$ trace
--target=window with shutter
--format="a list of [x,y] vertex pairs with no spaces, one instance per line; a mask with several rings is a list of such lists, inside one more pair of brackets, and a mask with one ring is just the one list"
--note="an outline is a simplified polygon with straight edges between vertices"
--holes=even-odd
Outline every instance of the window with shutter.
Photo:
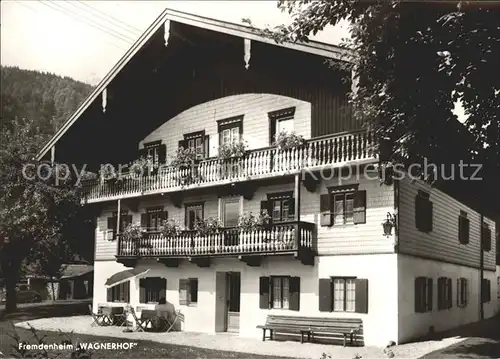
[[328,188],[329,193],[325,195],[320,195],[320,202],[321,224],[323,226],[366,223],[366,191],[358,191],[358,184],[351,185],[332,187]]
[[205,135],[205,130],[199,131],[187,134],[184,135],[184,140],[179,142],[179,145],[186,149],[191,149],[196,155],[196,159],[202,159],[208,157],[208,153],[204,153],[206,152],[205,143],[206,136]]
[[107,289],[107,300],[108,302],[112,302],[129,303],[130,299],[130,283],[128,280],[127,282],[121,283],[111,287]]
[[166,300],[166,279],[158,277],[148,277],[146,278],[140,278],[140,287],[141,291],[140,296],[140,303],[159,303],[161,299]]
[[356,278],[350,278],[334,277],[332,279],[333,301],[333,311],[348,312],[356,312]]
[[459,243],[465,245],[469,243],[469,229],[470,225],[469,220],[467,217],[467,213],[463,211],[460,211],[459,222]]
[[204,203],[192,203],[190,204],[186,204],[185,207],[185,222],[186,228],[191,230],[194,229],[195,223],[204,219]]
[[[151,142],[144,144],[144,149],[143,156],[151,160],[153,165],[153,167],[157,167],[159,164],[164,162],[165,161],[166,151],[166,146],[161,144],[161,140],[157,141]],[[153,169],[152,167],[151,170]]]
[[290,309],[290,283],[291,277],[287,276],[271,276],[271,308],[278,309]]
[[432,231],[433,225],[433,203],[429,199],[429,193],[424,192],[419,190],[417,195],[415,198],[415,218],[416,228],[420,231],[427,233]]
[[452,289],[451,282],[452,284],[451,278],[441,277],[439,278],[438,279],[438,310],[442,310],[449,309],[452,307]]
[[156,207],[152,208],[148,208],[146,211],[147,217],[146,215],[146,220],[145,227],[146,227],[148,231],[158,231],[163,222],[163,220],[167,219],[167,212],[163,210],[163,207]]
[[271,221],[274,223],[277,223],[289,221],[293,221],[295,214],[295,200],[293,197],[293,192],[283,192],[281,193],[275,193],[267,195],[267,200],[265,205],[268,206],[268,212],[271,217]]
[[259,280],[259,308],[262,309],[269,309],[270,307],[270,277],[260,277]]
[[483,223],[482,230],[483,250],[487,252],[491,251],[491,230],[488,225],[487,223]]
[[457,281],[457,307],[461,308],[465,308],[467,306],[468,302],[468,286],[467,279],[465,278],[458,278]]
[[330,194],[324,194],[320,195],[320,220],[321,226],[331,226],[332,224],[332,217],[330,208],[331,196]]
[[287,108],[274,111],[268,113],[269,121],[269,144],[271,145],[275,144],[276,136],[282,132],[286,133],[290,133],[294,131],[294,121],[295,107],[291,107]]
[[182,305],[188,305],[189,303],[188,297],[189,293],[188,294],[189,284],[189,280],[187,279],[179,279],[179,304]]
[[228,145],[239,142],[242,138],[243,132],[243,115],[233,117],[217,121],[218,126],[219,140],[219,146]]
[[415,294],[415,313],[422,313],[432,311],[432,305],[433,289],[432,278],[422,277],[417,277],[415,280],[414,292]]

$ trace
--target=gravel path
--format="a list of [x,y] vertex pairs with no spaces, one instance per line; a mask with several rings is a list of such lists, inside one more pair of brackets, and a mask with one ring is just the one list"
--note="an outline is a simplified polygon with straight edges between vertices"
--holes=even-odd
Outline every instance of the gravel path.
[[[39,330],[71,332],[82,334],[130,339],[131,341],[138,340],[147,340],[156,342],[219,350],[266,355],[276,355],[288,357],[320,359],[323,353],[331,354],[332,359],[351,359],[357,354],[361,355],[363,359],[371,359],[388,358],[379,347],[347,347],[309,343],[267,341],[263,342],[257,339],[243,338],[233,334],[222,333],[214,334],[208,334],[184,332],[158,333],[146,333],[142,332],[124,333],[123,328],[113,327],[91,327],[92,320],[90,316],[76,316],[61,318],[46,318],[17,323],[16,326],[28,328],[27,322]],[[407,344],[392,348],[396,359],[416,359],[430,352],[441,349],[459,342],[464,338],[453,337],[440,340]]]

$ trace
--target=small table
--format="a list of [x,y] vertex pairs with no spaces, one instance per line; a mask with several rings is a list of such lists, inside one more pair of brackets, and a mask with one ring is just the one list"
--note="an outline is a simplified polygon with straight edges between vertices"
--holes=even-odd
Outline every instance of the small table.
[[124,313],[123,307],[111,307],[105,306],[100,309],[102,310],[101,311],[103,316],[103,323],[105,323],[105,325],[119,325],[117,324],[123,325],[124,318],[123,311]]

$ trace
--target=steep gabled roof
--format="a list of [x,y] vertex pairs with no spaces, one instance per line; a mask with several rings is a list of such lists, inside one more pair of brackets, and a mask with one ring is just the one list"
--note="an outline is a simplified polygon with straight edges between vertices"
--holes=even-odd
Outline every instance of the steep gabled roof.
[[36,158],[40,160],[86,110],[135,55],[148,41],[164,23],[168,20],[188,25],[231,35],[256,41],[270,44],[316,55],[345,61],[347,53],[346,51],[337,46],[315,41],[311,41],[307,43],[276,43],[275,41],[260,34],[252,27],[231,23],[182,12],[170,9],[166,9],[149,27],[130,48],[95,88],[92,92],[42,149]]

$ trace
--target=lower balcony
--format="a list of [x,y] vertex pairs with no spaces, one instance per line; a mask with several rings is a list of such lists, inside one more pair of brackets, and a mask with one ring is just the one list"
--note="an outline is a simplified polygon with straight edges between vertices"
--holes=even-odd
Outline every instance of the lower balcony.
[[212,234],[206,235],[200,235],[194,231],[189,230],[181,231],[178,235],[171,237],[166,237],[156,232],[148,233],[139,240],[127,241],[122,238],[118,238],[118,251],[117,260],[126,265],[134,266],[137,259],[156,259],[168,266],[177,266],[180,259],[186,259],[201,266],[208,266],[212,257],[237,257],[252,266],[258,266],[263,256],[282,255],[293,255],[304,264],[313,264],[314,257],[313,240],[315,224],[299,221],[266,225],[250,231],[243,231],[238,228],[224,228]]

